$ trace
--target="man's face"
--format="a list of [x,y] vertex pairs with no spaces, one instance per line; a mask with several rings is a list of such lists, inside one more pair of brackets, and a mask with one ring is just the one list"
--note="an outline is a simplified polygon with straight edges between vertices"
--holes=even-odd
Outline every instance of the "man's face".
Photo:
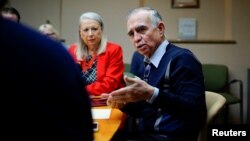
[[9,12],[2,12],[2,17],[13,21],[18,22],[18,18],[17,15],[14,14]]
[[130,16],[127,22],[127,26],[128,34],[130,38],[130,40],[137,51],[141,54],[146,56],[150,58],[153,54],[162,41],[162,33],[160,29],[160,28],[153,26],[150,18],[149,17],[149,13],[145,11],[141,11]]

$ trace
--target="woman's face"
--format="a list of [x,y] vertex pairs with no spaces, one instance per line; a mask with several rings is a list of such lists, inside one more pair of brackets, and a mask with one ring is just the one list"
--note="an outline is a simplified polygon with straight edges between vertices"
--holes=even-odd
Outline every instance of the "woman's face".
[[83,41],[87,46],[90,50],[97,50],[99,46],[102,36],[102,32],[100,24],[97,21],[89,19],[86,19],[82,21],[80,25],[80,36]]

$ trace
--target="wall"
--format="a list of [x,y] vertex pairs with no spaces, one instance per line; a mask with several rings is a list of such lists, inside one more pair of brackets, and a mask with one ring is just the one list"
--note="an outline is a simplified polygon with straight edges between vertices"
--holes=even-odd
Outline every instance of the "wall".
[[231,74],[235,77],[244,80],[244,91],[245,97],[244,95],[245,110],[244,114],[246,119],[247,112],[246,111],[247,109],[249,113],[250,111],[250,107],[247,107],[247,103],[249,103],[250,101],[247,101],[247,97],[249,97],[250,95],[246,95],[247,93],[247,88],[250,84],[248,83],[247,82],[247,68],[250,68],[250,40],[250,26],[249,28],[250,23],[250,19],[248,14],[250,13],[250,1],[246,0],[233,0],[233,8],[232,17],[233,24],[232,22],[233,28],[233,36],[237,41],[238,43],[228,51],[231,55],[231,58],[226,62],[231,65],[230,66],[232,71]]
[[[248,68],[248,104],[247,105],[249,109],[250,106],[250,101],[249,103],[250,99],[250,68]],[[247,115],[247,122],[245,123],[250,124],[250,110],[248,110]]]
[[55,28],[59,30],[60,26],[60,0],[16,0],[9,0],[11,5],[13,5],[19,12],[21,16],[21,21],[22,23],[30,25],[32,28],[37,29],[40,25],[45,23],[47,19],[48,20],[51,20],[50,21],[55,27]]
[[[48,19],[52,22],[52,23],[59,31],[62,37],[66,39],[66,44],[70,44],[76,42],[77,38],[78,20],[82,12],[93,11],[101,14],[105,22],[105,29],[109,39],[122,45],[124,53],[124,62],[130,62],[131,55],[134,50],[128,39],[126,29],[126,15],[129,9],[141,5],[150,6],[157,9],[162,15],[166,24],[166,34],[168,39],[174,39],[178,38],[177,31],[178,33],[177,23],[179,17],[193,17],[197,19],[198,29],[198,39],[231,39],[236,40],[237,44],[176,44],[189,49],[193,51],[202,63],[213,63],[226,64],[230,70],[230,79],[236,78],[243,80],[244,86],[244,119],[246,122],[247,104],[247,78],[247,70],[250,66],[249,59],[250,61],[250,26],[250,19],[248,13],[250,13],[250,0],[200,0],[200,8],[196,9],[175,9],[171,8],[171,0],[118,0],[107,0],[103,1],[99,0],[75,0],[71,1],[67,0],[10,0],[12,5],[20,11],[22,22],[36,28]],[[230,119],[232,123],[238,123],[239,119],[239,114],[238,105],[230,107]]]

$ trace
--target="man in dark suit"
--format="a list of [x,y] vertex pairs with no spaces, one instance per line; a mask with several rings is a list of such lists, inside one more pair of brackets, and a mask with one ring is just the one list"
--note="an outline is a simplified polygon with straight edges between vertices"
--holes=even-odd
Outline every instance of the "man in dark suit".
[[[71,57],[62,45],[49,39],[37,32],[25,26],[9,20],[4,19],[0,16],[0,61],[1,67],[0,71],[1,91],[1,134],[2,140],[15,140],[36,141],[41,140],[46,141],[50,140],[57,141],[67,140],[68,141],[93,141],[92,118],[89,98],[87,93],[83,88],[83,84],[80,73]],[[4,5],[6,1],[1,0],[0,4],[0,8]]]
[[135,140],[156,141],[193,141],[197,140],[199,132],[205,122],[206,114],[204,80],[202,72],[201,64],[193,54],[189,50],[175,46],[165,39],[165,25],[159,13],[155,10],[148,7],[141,7],[131,11],[128,16],[127,23],[128,34],[132,43],[136,50],[133,56],[131,64],[131,72],[138,77],[134,78],[125,77],[125,82],[130,85],[115,91],[109,94],[107,103],[115,108],[119,108],[128,115],[125,129],[119,130],[113,140],[119,140],[122,138]]

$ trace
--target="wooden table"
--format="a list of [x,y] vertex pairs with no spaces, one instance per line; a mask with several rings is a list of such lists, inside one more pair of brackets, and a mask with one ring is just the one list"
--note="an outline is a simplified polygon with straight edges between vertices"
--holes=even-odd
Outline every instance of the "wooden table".
[[[96,120],[99,124],[99,131],[95,132],[94,135],[94,141],[109,141],[120,126],[122,122],[123,117],[123,113],[118,109],[111,109],[111,114],[109,119],[94,119],[95,122]],[[107,109],[111,108],[107,106],[102,106],[100,107],[94,107],[92,108],[99,109]]]

